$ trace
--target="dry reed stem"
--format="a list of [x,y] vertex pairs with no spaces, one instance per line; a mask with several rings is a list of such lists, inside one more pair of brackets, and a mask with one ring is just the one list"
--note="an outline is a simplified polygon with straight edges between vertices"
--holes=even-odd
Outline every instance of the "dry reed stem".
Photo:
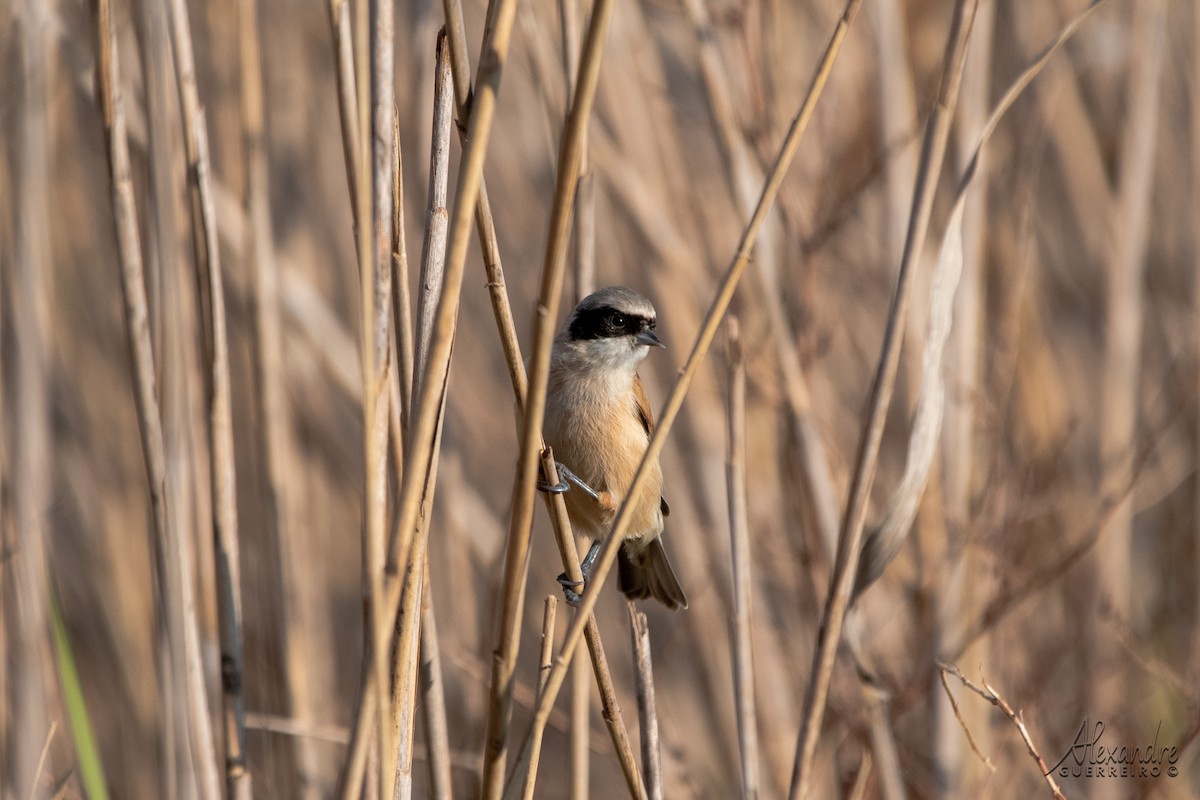
[[592,12],[581,57],[577,91],[573,97],[560,146],[555,191],[535,319],[527,396],[523,411],[521,441],[506,550],[501,622],[487,715],[482,796],[487,800],[498,800],[504,785],[504,767],[512,703],[512,680],[520,644],[519,629],[527,574],[534,499],[552,340],[556,329],[574,197],[579,173],[579,158],[583,133],[591,115],[613,0],[597,0]]
[[[51,458],[51,330],[48,319],[52,267],[49,184],[51,147],[49,59],[50,11],[37,2],[20,4],[24,29],[18,37],[22,101],[17,109],[20,119],[13,155],[16,197],[15,264],[11,267],[13,346],[15,388],[12,420],[13,458],[11,484],[0,484],[0,490],[12,504],[11,531],[0,516],[0,595],[5,601],[1,620],[7,635],[0,635],[5,646],[3,698],[5,733],[0,739],[6,776],[0,783],[0,790],[8,797],[32,797],[38,792],[43,767],[39,747],[51,725],[50,690],[45,676],[54,674],[51,653],[50,593],[46,547],[53,476]],[[114,217],[120,232],[123,212],[133,213],[131,187],[128,207],[120,208],[116,179],[113,184]],[[105,12],[99,30],[101,54],[114,43]],[[110,113],[104,114],[111,146],[113,129]],[[110,101],[118,85],[114,80],[107,85]],[[128,187],[128,154],[123,175]],[[129,305],[125,308],[133,329]],[[140,257],[135,264],[140,277]]]
[[[449,366],[470,233],[468,218],[474,210],[478,199],[482,169],[495,112],[495,104],[515,17],[515,0],[497,0],[498,7],[488,16],[496,22],[485,33],[484,51],[489,56],[481,65],[466,144],[460,166],[450,225],[445,287],[440,297],[434,321],[434,332],[429,361],[422,376],[419,402],[415,405],[405,473],[398,505],[396,533],[389,547],[389,564],[405,563],[414,532],[430,454],[440,413],[442,391]],[[394,574],[388,590],[388,615],[393,623],[399,610],[400,588]]]
[[750,548],[747,508],[745,424],[746,420],[746,374],[737,318],[730,315],[727,321],[727,348],[729,367],[729,400],[727,424],[728,445],[727,456],[727,487],[733,596],[732,630],[734,690],[741,764],[742,798],[756,800],[759,792],[759,751],[755,697],[751,598],[753,586],[751,572],[752,558]]
[[335,71],[337,82],[339,117],[342,130],[343,151],[352,209],[357,227],[357,207],[354,200],[358,193],[359,127],[356,111],[357,83],[354,71],[354,57],[349,4],[347,0],[329,0],[329,11],[335,58]]
[[[443,290],[447,227],[447,198],[449,174],[449,157],[453,109],[451,75],[445,35],[438,35],[435,65],[435,88],[426,220],[418,294],[415,369],[422,376],[427,363],[433,327],[434,308]],[[397,626],[399,639],[394,656],[393,669],[395,690],[393,695],[398,704],[400,759],[398,778],[400,797],[409,798],[412,792],[411,768],[414,738],[416,684],[418,675],[419,633],[423,602],[424,577],[428,572],[425,564],[436,478],[436,461],[440,447],[440,424],[418,519],[418,526],[405,570],[400,617]],[[425,389],[419,381],[413,388],[417,395]],[[441,389],[445,403],[445,384]]]
[[664,789],[658,719],[655,699],[649,628],[646,614],[637,611],[633,601],[627,601],[635,666],[635,679],[641,737],[641,753],[647,794],[650,800],[664,800]]
[[963,265],[963,221],[971,186],[978,174],[984,150],[1004,116],[1024,91],[1043,70],[1060,47],[1073,36],[1103,0],[1094,1],[1069,22],[1008,87],[983,124],[959,180],[931,286],[930,315],[923,356],[922,388],[915,413],[905,472],[884,513],[880,525],[867,534],[863,544],[854,591],[855,600],[879,576],[898,552],[910,530],[925,486],[936,446],[945,391],[942,381],[941,361],[951,320],[953,294]]
[[[484,183],[481,175],[479,202],[476,208],[476,224],[488,280],[489,295],[518,409],[522,414],[529,384],[508,298],[493,220]],[[641,795],[640,777],[615,693],[597,626],[593,617],[588,623],[586,635],[593,668],[600,694],[604,718],[631,794]],[[469,68],[461,25],[462,13],[459,0],[445,0],[444,4],[451,60],[460,120],[459,131],[463,136],[462,118],[470,113]],[[552,520],[557,543],[569,579],[580,582],[579,559],[563,498],[557,495],[547,495],[545,503]],[[556,467],[547,448],[542,451],[542,476],[553,485],[558,482]],[[585,721],[572,717],[573,729],[580,729],[585,739],[582,745],[576,740],[576,747],[587,748],[586,735],[590,732]],[[587,752],[582,759],[585,774]],[[583,791],[586,797],[586,774]]]
[[[574,294],[576,303],[595,289],[595,199],[594,178],[590,170],[588,140],[588,131],[584,129],[580,146],[580,172],[576,191],[574,219]],[[578,20],[579,15],[578,0],[559,0],[565,95],[564,106],[568,105],[576,90],[576,80],[579,68],[581,38]]]
[[1055,800],[1067,800],[1054,779],[1051,771],[1033,743],[1021,713],[1016,711],[984,680],[982,688],[966,678],[959,668],[954,665],[938,662],[938,668],[943,674],[950,673],[959,679],[964,687],[974,692],[1002,711],[1017,728],[1029,754],[1036,762]]
[[424,565],[425,585],[422,595],[422,618],[420,628],[421,684],[425,726],[424,726],[430,776],[430,796],[436,800],[452,800],[452,783],[451,776],[452,758],[449,746],[449,739],[439,641],[429,582],[429,567],[427,558]]
[[963,68],[966,47],[978,0],[957,0],[952,19],[937,102],[928,121],[913,196],[913,208],[879,361],[868,400],[868,409],[857,452],[849,496],[840,534],[834,573],[830,583],[813,660],[813,669],[806,695],[789,795],[792,800],[806,797],[829,688],[846,610],[849,606],[858,563],[869,494],[873,482],[884,424],[893,391],[915,261],[923,251],[934,193],[941,170]]
[[[1159,114],[1159,101],[1166,27],[1166,3],[1161,0],[1144,0],[1131,9],[1133,16],[1130,45],[1132,62],[1127,85],[1127,112],[1121,145],[1115,203],[1112,208],[1113,246],[1108,254],[1106,274],[1107,293],[1099,439],[1100,490],[1103,495],[1129,483],[1132,474],[1138,423],[1142,365],[1141,356],[1145,276]],[[1097,552],[1098,587],[1105,604],[1110,604],[1118,618],[1129,620],[1135,591],[1131,567],[1134,506],[1129,495],[1117,507],[1104,535],[1109,540],[1107,546]],[[1095,648],[1101,655],[1113,650],[1104,622],[1095,630]]]
[[[556,614],[557,598],[550,594],[545,600],[541,633],[542,637],[539,658],[539,668],[537,682],[537,690],[539,694],[544,690],[545,682],[551,668],[553,656],[554,629]],[[537,760],[540,754],[535,752],[533,761],[530,768],[526,773],[521,795],[522,800],[532,800],[536,781],[537,769]]]
[[364,497],[364,589],[369,591],[368,621],[375,668],[372,689],[377,695],[378,784],[381,800],[391,800],[397,776],[397,746],[393,721],[394,704],[389,676],[393,637],[397,634],[392,616],[386,612],[385,575],[387,531],[389,392],[391,281],[392,166],[393,56],[393,25],[391,7],[382,0],[358,3],[355,18],[355,69],[358,127],[358,186],[355,194],[360,294],[360,355],[362,362],[362,392],[365,474]]
[[404,204],[402,152],[399,130],[399,110],[393,107],[393,157],[394,167],[393,184],[392,267],[394,351],[398,369],[395,383],[398,388],[399,411],[401,423],[401,434],[394,444],[400,462],[397,466],[397,479],[402,473],[404,443],[407,439],[407,432],[413,392],[414,364],[413,326],[406,237],[404,221]]
[[588,744],[590,731],[591,695],[591,677],[586,663],[580,658],[574,661],[572,668],[572,689],[570,701],[570,728],[568,732],[569,744],[569,784],[568,797],[572,800],[588,800],[589,790],[590,755]]
[[[252,796],[252,785],[245,754],[242,610],[236,500],[236,475],[233,440],[231,387],[223,279],[216,226],[206,118],[197,91],[189,21],[183,0],[172,0],[169,7],[173,52],[184,125],[183,129],[192,191],[194,238],[202,321],[206,323],[203,336],[209,369],[206,379],[209,396],[209,436],[213,517],[213,541],[222,671],[224,770],[227,795],[243,800]],[[202,676],[197,674],[192,688],[194,704],[203,698]],[[207,750],[208,738],[201,738],[199,750]],[[201,703],[195,717],[208,716]]]
[[[659,418],[658,424],[629,489],[629,495],[633,496],[646,479],[651,464],[658,459],[700,363],[707,352],[748,263],[753,246],[768,210],[773,202],[831,72],[851,23],[861,5],[861,0],[849,0],[818,64],[807,92],[768,173],[759,201],[741,236],[735,253],[706,315],[688,358]],[[602,584],[615,563],[618,549],[629,524],[628,505],[623,505],[615,518],[613,530],[606,539],[589,584],[582,596],[577,617],[570,627],[547,684],[546,693],[541,697],[524,747],[529,748],[541,735],[575,649],[583,632],[586,616],[594,610]]]
[[[1193,264],[1191,270],[1193,284],[1192,301],[1193,346],[1196,353],[1197,364],[1200,365],[1200,246],[1193,253]],[[1193,6],[1192,51],[1192,86],[1200,86],[1200,6]],[[1192,164],[1200,164],[1200,103],[1193,102],[1191,107],[1190,124],[1191,132],[1190,151]],[[1193,539],[1200,542],[1200,470],[1196,470],[1192,494],[1196,499],[1193,514]],[[1193,230],[1200,230],[1200,180],[1193,180],[1191,193]],[[1200,668],[1200,629],[1193,636],[1190,674],[1195,674]],[[1193,567],[1192,579],[1197,591],[1194,597],[1200,603],[1200,559],[1197,559]],[[1200,369],[1197,368],[1192,386],[1196,396],[1200,396]],[[1200,453],[1200,424],[1196,424],[1195,451]],[[1200,423],[1200,409],[1197,409],[1197,423]]]
[[[778,266],[781,234],[778,214],[770,214],[765,221],[756,246],[756,270],[762,290],[761,299],[771,332],[770,337],[782,373],[784,393],[797,441],[798,466],[805,496],[811,505],[818,536],[826,550],[825,556],[831,560],[836,549],[838,499],[824,444],[812,410],[811,391],[799,356],[800,348],[782,300],[785,295]],[[713,34],[713,23],[704,0],[687,0],[686,7],[695,31],[708,101],[725,159],[730,187],[737,206],[743,215],[749,216],[753,211],[762,181],[762,171],[735,115],[729,76]]]
[[[157,380],[149,326],[149,312],[132,181],[115,29],[108,0],[100,0],[97,13],[98,81],[105,128],[114,217],[139,429],[151,503],[154,534],[154,567],[161,598],[157,623],[161,646],[157,662],[164,709],[175,711],[174,703],[182,701],[179,709],[192,739],[200,782],[206,791],[217,792],[219,783],[210,748],[211,736],[198,651],[189,647],[188,639],[198,639],[195,616],[187,612],[192,605],[190,571],[184,567],[186,544],[180,540],[180,532],[170,526],[166,498],[166,467],[165,442],[156,386]],[[172,688],[184,684],[185,697],[177,700]],[[164,755],[168,764],[174,764],[174,754],[169,751]],[[174,791],[175,781],[168,781],[168,791]]]
[[[312,719],[313,699],[309,688],[300,626],[294,624],[298,587],[304,582],[293,543],[293,504],[288,492],[294,455],[290,434],[292,416],[288,400],[280,305],[279,271],[273,247],[268,162],[265,144],[263,82],[257,7],[253,0],[240,0],[238,7],[241,106],[246,167],[245,206],[249,224],[245,230],[248,241],[242,249],[253,261],[254,370],[259,418],[259,447],[265,455],[264,501],[268,516],[266,535],[271,585],[265,590],[274,595],[272,605],[278,616],[272,638],[284,670],[272,683],[280,684],[285,712],[301,719]],[[316,793],[308,777],[316,757],[312,743],[304,737],[289,745],[295,753],[300,785],[307,797]]]

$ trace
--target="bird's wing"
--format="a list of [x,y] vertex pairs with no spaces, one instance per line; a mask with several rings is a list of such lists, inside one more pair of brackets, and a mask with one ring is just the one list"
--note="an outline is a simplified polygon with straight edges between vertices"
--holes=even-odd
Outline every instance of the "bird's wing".
[[[639,419],[648,437],[654,433],[654,421],[648,398],[639,375],[635,374],[633,385],[636,408]],[[660,508],[663,516],[668,516],[670,512],[667,502],[660,495]]]
[[634,395],[638,416],[649,438],[654,432],[654,424],[653,417],[648,398],[644,389],[640,376],[635,374],[633,383]]

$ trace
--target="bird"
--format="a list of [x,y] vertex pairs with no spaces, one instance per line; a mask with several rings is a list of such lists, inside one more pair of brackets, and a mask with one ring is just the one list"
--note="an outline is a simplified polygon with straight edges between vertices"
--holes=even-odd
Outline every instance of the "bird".
[[[631,503],[631,520],[618,555],[618,589],[630,600],[654,598],[672,610],[684,608],[689,604],[666,554],[661,537],[669,507],[662,495],[663,474],[657,459],[635,497],[626,497],[655,427],[647,395],[637,371],[652,347],[665,347],[656,334],[656,310],[645,296],[627,287],[615,286],[598,290],[581,300],[568,315],[552,346],[543,432],[563,475],[574,484],[563,496],[573,528],[594,541],[581,566],[585,581],[622,503]],[[578,602],[579,594],[565,575],[559,577],[569,602]]]

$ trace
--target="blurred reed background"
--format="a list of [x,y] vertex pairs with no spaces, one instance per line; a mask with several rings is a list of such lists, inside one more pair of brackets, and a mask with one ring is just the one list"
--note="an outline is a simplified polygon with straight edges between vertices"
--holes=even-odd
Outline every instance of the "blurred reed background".
[[[536,390],[536,298],[562,314],[590,287],[624,283],[653,298],[667,349],[641,368],[656,411],[668,398],[844,6],[840,1],[594,0],[611,11],[590,123],[563,137],[593,4],[496,0],[492,39],[503,81],[474,84],[487,10],[482,0],[462,5],[465,40],[447,39],[440,132],[434,126],[437,34],[457,2],[352,3],[14,0],[0,5],[0,592],[3,599],[0,797],[393,797],[440,797],[492,797],[514,775],[543,685],[575,614],[545,609],[562,567],[549,516],[529,504],[514,365],[527,358]],[[853,21],[730,310],[665,442],[667,544],[692,606],[675,614],[647,602],[648,634],[630,637],[631,618],[610,579],[594,608],[618,705],[644,779],[623,771],[587,656],[579,658],[547,722],[533,792],[549,798],[796,796],[797,737],[807,708],[817,750],[802,772],[811,797],[1049,797],[1044,771],[1101,721],[1104,745],[1178,747],[1160,778],[1054,778],[1065,797],[1195,797],[1200,788],[1194,739],[1200,728],[1200,238],[1200,7],[1185,0],[1106,0],[1084,18],[1085,0],[865,0]],[[853,606],[827,697],[809,690],[830,583],[859,560],[834,554],[856,471],[868,408],[885,417],[876,480],[862,482],[867,542],[859,575],[883,574]],[[450,111],[483,167],[495,236],[481,252],[473,221]],[[955,195],[993,108],[1032,64],[1031,82],[997,123],[959,207]],[[874,380],[889,319],[904,335],[893,399]],[[574,196],[574,242],[563,258],[547,257],[549,220]],[[650,640],[655,719],[639,704],[633,642]],[[449,355],[456,259],[465,270],[443,411],[437,363]],[[502,347],[494,312],[508,297],[521,355]],[[429,202],[431,148],[449,159],[441,201]],[[956,12],[969,42],[962,74],[948,40]],[[428,405],[426,450],[408,448],[423,407]],[[518,535],[533,511],[527,583]],[[507,752],[485,747],[485,730],[507,732]],[[907,302],[889,315],[902,261]],[[390,148],[393,95],[400,161]],[[395,642],[387,609],[401,609]]]

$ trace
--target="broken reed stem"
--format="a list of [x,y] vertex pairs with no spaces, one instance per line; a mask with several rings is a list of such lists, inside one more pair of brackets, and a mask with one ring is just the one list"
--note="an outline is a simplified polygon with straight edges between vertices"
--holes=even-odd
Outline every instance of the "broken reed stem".
[[[1029,754],[1035,761],[1055,800],[1067,800],[1054,779],[1052,772],[1033,743],[1028,730],[1023,720],[1023,714],[1015,711],[985,680],[981,687],[968,679],[957,666],[940,662],[936,663],[943,677],[948,673],[953,675],[961,681],[963,686],[999,708],[1005,714],[1018,730]],[[949,695],[948,686],[946,690]],[[971,733],[967,732],[969,738]]]
[[534,326],[528,393],[523,411],[521,446],[513,492],[513,501],[506,554],[501,627],[493,671],[485,737],[483,796],[487,800],[498,800],[504,785],[504,765],[511,714],[513,676],[520,644],[519,630],[527,572],[535,487],[549,373],[550,354],[561,294],[573,203],[579,172],[579,157],[583,134],[591,115],[613,0],[596,0],[582,53],[577,91],[573,99],[560,146],[555,193]]
[[[206,323],[203,337],[209,369],[207,377],[209,400],[209,438],[212,486],[214,559],[216,567],[216,590],[222,667],[225,779],[227,795],[240,800],[252,796],[252,785],[245,758],[242,611],[236,505],[236,480],[232,424],[230,378],[223,280],[217,235],[205,114],[199,100],[189,22],[184,0],[170,0],[169,15],[191,188],[197,276],[202,322]],[[207,706],[204,698],[203,675],[189,667],[195,719],[197,740],[193,742],[193,752],[207,752],[210,740],[207,736]],[[187,630],[189,640],[195,631]],[[199,646],[197,631],[195,647]]]
[[[753,246],[768,210],[773,202],[830,74],[847,32],[862,0],[848,0],[844,13],[837,23],[807,92],[770,169],[757,205],[743,232],[735,253],[706,315],[691,352],[669,397],[627,494],[633,497],[645,480],[651,464],[658,459],[688,390],[701,362],[706,354],[748,263]],[[613,567],[621,541],[630,523],[627,503],[618,511],[612,531],[606,539],[588,586],[583,593],[576,618],[568,630],[543,696],[539,700],[524,747],[529,748],[540,738],[589,615],[593,611],[605,579]]]
[[652,800],[663,800],[664,792],[658,722],[655,699],[649,629],[646,615],[638,611],[633,601],[627,601],[635,665],[636,690],[641,736],[641,750],[647,795]]
[[[183,654],[182,631],[175,623],[182,608],[183,593],[174,578],[177,542],[168,529],[166,502],[166,475],[165,442],[156,386],[157,379],[149,326],[149,311],[132,179],[124,108],[120,91],[119,55],[109,0],[99,0],[97,7],[98,73],[97,80],[105,130],[111,192],[136,410],[151,505],[154,536],[152,548],[157,588],[162,598],[155,606],[158,634],[167,645],[164,656],[157,658],[159,688],[164,709],[178,702],[170,689],[176,684],[172,672],[182,666],[178,660]],[[166,753],[166,761],[171,764],[174,754]]]
[[841,530],[834,572],[831,580],[814,655],[812,673],[806,695],[789,795],[792,800],[806,797],[837,650],[854,583],[862,542],[867,502],[873,482],[886,414],[892,397],[915,261],[923,251],[934,193],[941,170],[965,60],[966,47],[978,0],[957,0],[951,24],[938,98],[928,121],[913,196],[912,209],[896,287],[888,317],[880,357],[868,401],[866,420],[858,447],[853,477]]
[[729,374],[727,485],[730,530],[733,601],[732,633],[734,690],[741,761],[742,798],[753,800],[758,797],[759,773],[757,722],[754,688],[751,612],[752,580],[747,512],[745,418],[746,375],[737,317],[730,316],[727,322]]

